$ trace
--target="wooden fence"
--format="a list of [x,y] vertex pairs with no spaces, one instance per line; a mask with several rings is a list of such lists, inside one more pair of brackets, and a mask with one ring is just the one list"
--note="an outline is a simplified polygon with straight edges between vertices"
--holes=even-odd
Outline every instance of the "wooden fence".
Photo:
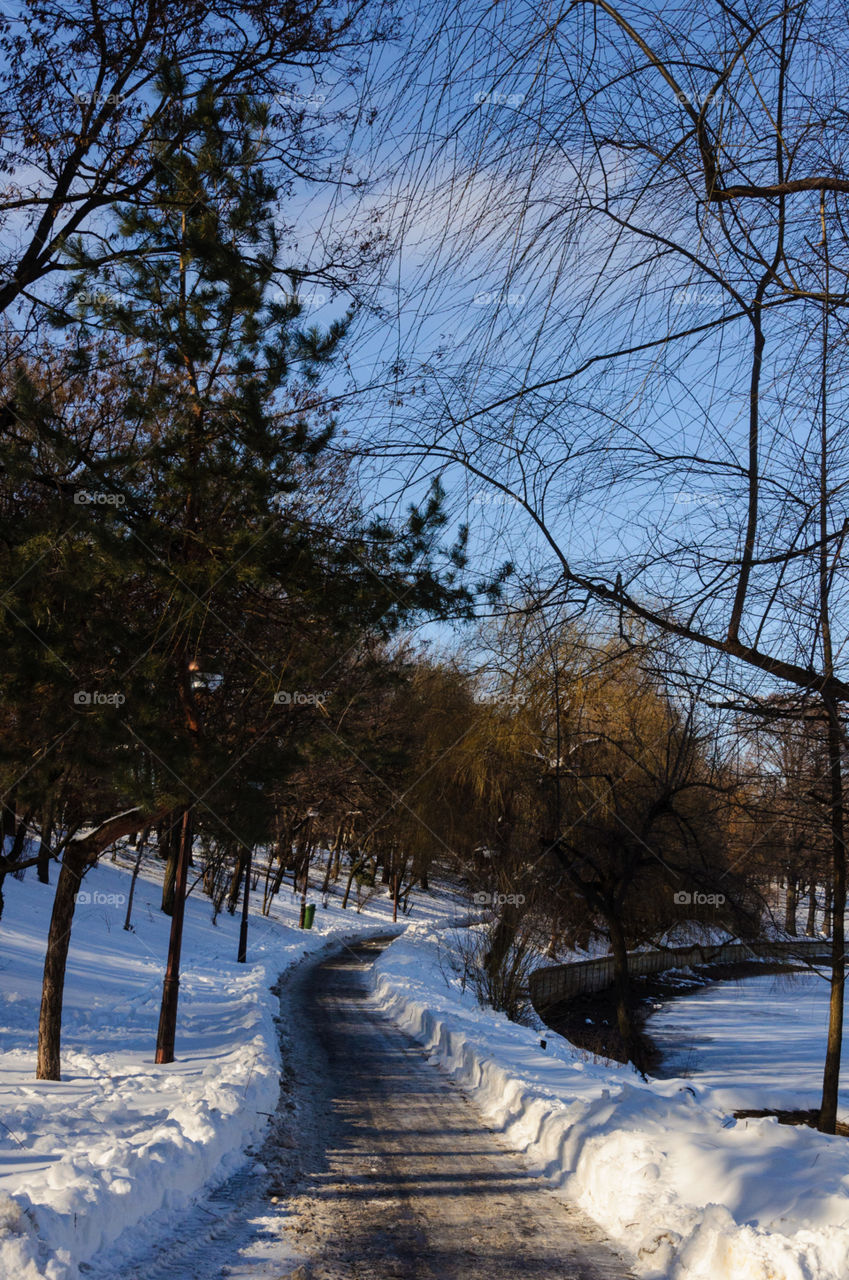
[[[714,946],[702,945],[629,953],[629,973],[634,976],[643,976],[677,968],[738,963],[754,959],[815,961],[830,959],[830,941],[821,939],[807,939],[787,942],[778,941],[725,944]],[[613,984],[613,959],[610,955],[585,961],[539,968],[530,974],[529,985],[533,1005],[539,1012],[579,994],[601,990]]]

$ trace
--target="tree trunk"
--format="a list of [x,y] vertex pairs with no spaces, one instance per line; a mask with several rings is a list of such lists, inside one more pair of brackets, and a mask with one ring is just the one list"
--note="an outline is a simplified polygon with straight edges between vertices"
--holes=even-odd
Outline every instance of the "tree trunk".
[[127,910],[123,927],[125,931],[131,931],[131,919],[135,888],[139,872],[144,849],[144,841],[136,841],[137,855],[132,875],[128,899]]
[[29,809],[23,815],[18,823],[10,852],[8,856],[11,861],[16,862],[20,859],[23,853],[28,827],[34,815],[35,810]]
[[186,807],[182,812],[182,822],[178,845],[169,950],[164,982],[155,1058],[156,1064],[167,1064],[173,1062],[178,1004],[181,947],[189,857],[192,839],[192,820],[190,808]]
[[797,933],[796,911],[797,905],[797,895],[798,881],[795,875],[788,874],[785,904],[785,917],[784,926],[785,930],[790,936],[795,937]]
[[37,866],[37,874],[39,882],[49,885],[49,866],[51,858],[51,844],[54,825],[54,805],[52,800],[47,803],[42,819],[42,826],[39,846],[37,854],[38,861]]
[[519,909],[517,904],[508,902],[504,906],[492,932],[489,949],[484,958],[484,962],[490,986],[490,990],[494,992],[500,990],[506,961],[514,942],[519,925]]
[[[2,888],[4,880],[10,869],[14,872],[14,868],[7,864],[16,862],[20,858],[23,848],[27,825],[32,816],[32,810],[26,814],[17,827],[13,826],[11,831],[12,845],[7,855],[5,851],[5,841],[8,836],[4,834],[2,851],[6,861],[6,866],[0,872],[0,918],[2,918],[4,903]],[[15,822],[14,802],[9,810],[4,810],[4,816],[3,829],[5,834],[8,821]]]
[[630,986],[627,947],[623,929],[615,911],[608,911],[607,922],[613,958],[614,984],[616,999],[617,1024],[623,1051],[627,1060],[642,1070],[630,1010]]
[[166,861],[169,855],[170,843],[169,839],[171,824],[170,818],[155,824],[155,828],[157,840],[157,855],[161,860]]
[[345,833],[347,818],[343,817],[339,822],[333,845],[329,852],[326,870],[321,892],[323,897],[328,893],[331,875],[335,865],[336,871],[334,879],[338,879],[338,868],[340,853]]
[[164,825],[163,836],[165,847],[164,855],[167,859],[164,876],[162,894],[161,909],[168,917],[173,915],[177,869],[181,847],[181,832],[178,824],[180,820],[172,813]]
[[242,879],[242,875],[246,862],[246,855],[244,850],[240,847],[235,854],[235,864],[229,887],[227,906],[228,912],[232,915],[234,914],[238,903],[239,889]]
[[65,973],[76,900],[82,878],[90,863],[82,842],[71,842],[65,850],[57,883],[46,949],[38,1035],[36,1078],[40,1080],[60,1081],[60,1069],[61,1030]]
[[277,859],[278,863],[271,889],[271,897],[276,896],[280,891],[289,861],[292,857],[293,837],[292,822],[288,822],[277,846]]
[[110,843],[138,827],[139,821],[135,810],[108,820],[82,839],[70,841],[65,849],[56,888],[46,950],[38,1038],[36,1079],[60,1081],[60,1043],[65,971],[77,894],[84,871],[96,861],[99,855]]
[[248,923],[251,867],[251,850],[246,853],[242,911],[238,949],[237,962],[245,963],[247,954]]
[[808,893],[809,891],[807,918],[805,932],[807,937],[813,937],[815,934],[816,918],[816,894],[817,886],[815,882],[811,882],[808,887]]
[[0,832],[3,842],[1,851],[5,856],[5,840],[14,838],[16,827],[16,788],[12,788],[4,797],[2,809],[2,821],[0,825]]
[[335,848],[329,851],[326,865],[324,878],[322,883],[321,894],[323,898],[328,894],[332,869],[335,853]]
[[342,909],[346,909],[348,903],[351,887],[355,876],[362,868],[365,864],[365,859],[359,854],[356,858],[352,858],[351,868],[348,877],[342,903]]
[[829,879],[824,886],[824,896],[823,919],[822,932],[825,937],[831,936],[832,923],[831,918],[832,894],[832,886]]
[[831,1134],[836,1132],[837,1111],[843,1028],[845,973],[846,856],[844,837],[844,806],[841,759],[841,742],[836,710],[831,706],[828,730],[833,872],[833,921],[829,1025],[823,1079],[822,1099],[818,1127],[821,1132]]
[[300,886],[302,896],[305,900],[309,890],[309,876],[312,859],[315,849],[315,841],[312,835],[312,821],[310,820],[307,826],[306,832],[300,845],[297,863],[296,881]]

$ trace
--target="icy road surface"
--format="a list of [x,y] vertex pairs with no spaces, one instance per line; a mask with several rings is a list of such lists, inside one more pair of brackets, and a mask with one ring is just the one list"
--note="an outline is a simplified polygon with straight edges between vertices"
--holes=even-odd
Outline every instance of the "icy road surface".
[[[298,1280],[550,1280],[628,1280],[628,1269],[587,1216],[557,1199],[483,1123],[460,1089],[435,1068],[415,1042],[372,1008],[366,974],[385,942],[353,944],[323,962],[304,965],[289,977],[284,991],[285,1025],[282,1029],[286,1073],[280,1107],[257,1166],[233,1178],[188,1215],[178,1238],[165,1238],[144,1257],[122,1260],[121,1274],[129,1280],[280,1280],[291,1275]],[[110,1276],[108,1258],[99,1256],[85,1274]]]

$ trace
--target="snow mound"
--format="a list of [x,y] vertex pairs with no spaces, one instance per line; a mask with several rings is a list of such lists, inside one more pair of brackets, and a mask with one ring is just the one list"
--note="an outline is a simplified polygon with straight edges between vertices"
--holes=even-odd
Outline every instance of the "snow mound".
[[849,1178],[846,1141],[765,1120],[735,1121],[717,1102],[711,1090],[679,1079],[643,1082],[629,1067],[597,1064],[559,1036],[547,1035],[547,1051],[541,1050],[538,1032],[510,1023],[503,1014],[479,1008],[457,978],[445,978],[439,934],[425,925],[413,926],[376,963],[373,973],[377,1006],[430,1052],[431,1058],[458,1081],[483,1112],[489,1123],[567,1198],[577,1203],[630,1255],[635,1272],[646,1280],[845,1280],[849,1253]]
[[[275,899],[270,918],[251,913],[247,964],[236,963],[240,918],[223,911],[213,925],[210,900],[192,892],[186,905],[175,1063],[158,1067],[153,1060],[170,921],[159,909],[161,883],[152,872],[137,881],[132,933],[122,929],[129,882],[128,868],[105,862],[86,875],[87,898],[77,903],[66,978],[61,1082],[35,1081],[34,1068],[43,960],[53,892],[33,878],[6,880],[7,903],[0,927],[0,1171],[0,1280],[77,1280],[79,1268],[101,1250],[119,1260],[142,1223],[151,1235],[169,1227],[188,1205],[236,1171],[262,1137],[279,1097],[280,1057],[276,1022],[280,1003],[271,989],[287,967],[354,934],[392,931],[390,898],[375,896],[358,915],[332,898],[309,932],[297,929],[300,900],[285,892]],[[456,917],[456,898],[440,890],[414,906],[438,919]]]

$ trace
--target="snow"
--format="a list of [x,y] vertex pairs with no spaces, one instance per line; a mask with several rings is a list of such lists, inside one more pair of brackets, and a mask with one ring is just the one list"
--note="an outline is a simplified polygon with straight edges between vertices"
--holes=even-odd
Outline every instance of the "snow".
[[[711,1088],[716,1102],[730,1110],[764,1107],[764,1089],[769,1091],[769,1107],[788,1110],[818,1108],[820,1101],[825,1040],[828,1023],[829,985],[825,977],[815,972],[755,976],[742,981],[712,984],[686,998],[670,1000],[651,1016],[647,1029],[664,1055],[664,1072],[689,1075]],[[849,1120],[849,1086],[841,1090],[838,1115],[841,1120]],[[844,1033],[844,1054],[849,1053],[849,1026]]]
[[[375,1001],[463,1085],[490,1124],[564,1197],[579,1203],[627,1253],[642,1280],[844,1280],[849,1254],[849,1150],[844,1140],[768,1120],[733,1120],[740,1107],[816,1105],[825,1021],[825,984],[763,976],[738,984],[720,984],[662,1007],[651,1030],[678,1044],[674,1078],[644,1082],[630,1068],[601,1063],[548,1031],[543,1052],[539,1033],[478,1006],[445,961],[446,926],[467,918],[467,904],[445,891],[415,900],[412,918],[375,966]],[[386,894],[371,897],[361,911],[318,908],[313,931],[296,929],[299,902],[285,888],[268,919],[252,913],[247,965],[235,964],[239,919],[223,912],[213,927],[209,900],[196,889],[187,902],[176,1063],[158,1068],[153,1051],[170,921],[159,911],[160,884],[148,869],[137,882],[133,933],[122,931],[129,869],[106,861],[85,877],[90,900],[78,903],[68,967],[61,1083],[35,1082],[34,1063],[41,971],[52,893],[30,873],[22,882],[6,878],[6,913],[0,924],[0,1037],[0,1280],[76,1280],[82,1264],[129,1258],[142,1222],[152,1231],[184,1218],[188,1207],[246,1163],[277,1103],[279,1068],[275,979],[288,967],[350,936],[394,932]]]
[[[132,933],[122,929],[130,878],[126,868],[105,861],[87,874],[76,910],[66,979],[61,1082],[39,1082],[33,1078],[43,959],[53,893],[30,873],[20,882],[8,876],[4,885],[6,908],[0,924],[0,1045],[0,1280],[76,1280],[79,1265],[105,1246],[120,1257],[122,1234],[156,1213],[180,1212],[206,1184],[218,1184],[244,1161],[246,1149],[259,1140],[278,1099],[280,1065],[272,985],[289,965],[352,934],[391,932],[391,904],[385,895],[372,898],[361,910],[319,907],[312,931],[296,929],[300,901],[283,888],[268,919],[252,912],[246,965],[235,963],[240,917],[222,913],[213,927],[210,901],[197,889],[187,898],[175,1064],[155,1066],[153,1056],[170,922],[160,911],[161,882],[143,874],[136,885]],[[445,895],[426,901],[431,918],[452,917],[456,902]]]
[[479,1007],[441,961],[440,934],[424,923],[412,926],[378,961],[374,973],[376,998],[382,1010],[430,1050],[431,1058],[461,1083],[494,1128],[567,1198],[580,1204],[632,1258],[635,1273],[647,1280],[845,1280],[849,1250],[849,1167],[847,1141],[765,1119],[734,1121],[728,1103],[735,1095],[694,1078],[643,1081],[628,1067],[598,1063],[558,1036],[547,1033],[547,1051],[541,1050],[539,1033]]

